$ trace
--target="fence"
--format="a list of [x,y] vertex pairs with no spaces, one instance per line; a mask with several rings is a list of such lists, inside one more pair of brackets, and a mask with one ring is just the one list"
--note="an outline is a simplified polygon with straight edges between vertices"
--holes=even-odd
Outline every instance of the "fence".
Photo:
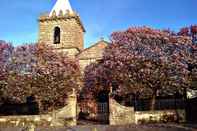
[[[178,109],[185,109],[185,104],[186,104],[185,100],[181,99],[156,99],[155,108],[155,110],[163,110]],[[147,99],[143,100],[137,100],[133,101],[133,105],[134,105],[136,111],[146,111],[150,110],[151,100]]]

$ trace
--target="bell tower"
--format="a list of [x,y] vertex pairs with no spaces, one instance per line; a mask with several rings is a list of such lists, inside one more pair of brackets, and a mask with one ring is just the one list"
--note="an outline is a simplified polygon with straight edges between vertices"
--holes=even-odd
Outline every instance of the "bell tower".
[[60,51],[67,52],[69,57],[70,56],[74,56],[80,52],[84,47],[84,36],[85,30],[83,25],[78,14],[72,10],[69,0],[57,0],[56,3],[52,9],[50,13],[47,13],[40,16],[39,21],[39,43],[44,43],[49,45],[53,47],[55,50]]

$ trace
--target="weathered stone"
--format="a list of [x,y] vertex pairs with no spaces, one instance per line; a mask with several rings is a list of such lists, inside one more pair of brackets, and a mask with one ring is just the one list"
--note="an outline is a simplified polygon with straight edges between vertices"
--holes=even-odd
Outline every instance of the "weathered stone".
[[51,126],[55,127],[68,126],[75,126],[77,123],[76,118],[77,120],[77,113],[76,109],[77,103],[76,93],[74,92],[68,97],[67,101],[67,105],[64,108],[54,111],[51,113],[45,115],[41,115],[23,116],[1,116],[0,119],[0,127],[4,126],[5,127],[26,127],[38,127],[42,126],[46,127]]
[[82,71],[84,70],[86,66],[96,61],[101,59],[103,55],[103,52],[108,43],[106,41],[102,40],[98,42],[97,43],[90,47],[85,49],[77,55],[77,57],[79,60],[80,66]]
[[[45,43],[55,48],[56,49],[64,51],[68,51],[70,56],[75,56],[79,51],[83,50],[84,44],[84,34],[85,30],[80,20],[79,16],[75,15],[77,14],[71,14],[73,15],[62,16],[50,17],[48,16],[44,17],[40,17],[39,22],[39,43]],[[54,44],[54,29],[57,27],[61,28],[60,29],[60,43],[58,44]],[[74,50],[69,50],[72,49]]]
[[[84,49],[84,34],[85,30],[79,16],[75,12],[71,13],[71,12],[64,15],[56,15],[56,12],[53,12],[53,14],[50,18],[49,14],[45,14],[39,17],[39,43],[45,43],[51,46],[58,52],[62,52],[66,54],[70,57],[75,58],[77,57],[79,59],[79,63],[81,68],[82,73],[86,66],[93,62],[97,61],[97,60],[102,58],[103,51],[106,46],[107,46],[107,42],[103,40],[102,40],[90,47],[86,49]],[[58,44],[54,44],[56,39],[54,38],[55,34],[55,29],[57,26],[60,30],[60,38],[58,36]],[[60,39],[60,43],[59,44],[59,39]]]
[[110,115],[109,117],[110,125],[125,125],[134,124],[135,122],[135,115],[134,108],[132,107],[127,107],[123,106],[118,103],[113,99],[110,99],[109,102]]
[[59,110],[53,112],[53,115],[52,126],[64,126],[66,125],[73,126],[77,125],[77,99],[76,94],[74,91],[73,94],[71,94],[68,98],[67,102],[67,106],[66,106],[63,108]]
[[122,125],[137,124],[154,123],[158,123],[177,122],[182,122],[180,123],[186,122],[186,115],[185,110],[166,110],[148,111],[134,111],[134,108],[132,107],[127,107],[123,106],[118,103],[113,99],[110,99],[109,102],[110,115],[109,117],[110,125]]
[[[149,123],[154,122],[154,123],[171,122],[185,122],[186,120],[186,115],[185,110],[161,110],[159,111],[139,111],[135,112],[135,123],[138,124]],[[168,119],[170,120],[167,120]]]

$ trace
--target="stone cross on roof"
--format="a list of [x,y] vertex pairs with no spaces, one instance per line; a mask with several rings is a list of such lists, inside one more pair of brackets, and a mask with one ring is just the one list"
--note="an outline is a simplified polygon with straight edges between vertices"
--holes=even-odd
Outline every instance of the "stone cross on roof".
[[73,12],[72,8],[70,4],[69,0],[57,0],[56,3],[51,11],[49,15],[51,17],[52,16],[54,11],[55,11],[57,16],[58,14],[59,16],[60,12],[61,10],[64,16],[67,12],[67,11],[72,12]]

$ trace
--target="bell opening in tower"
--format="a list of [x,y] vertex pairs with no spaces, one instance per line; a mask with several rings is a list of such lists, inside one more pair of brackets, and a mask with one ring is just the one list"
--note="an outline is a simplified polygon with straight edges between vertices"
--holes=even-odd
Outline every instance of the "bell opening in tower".
[[60,41],[61,31],[59,27],[55,27],[54,30],[54,44],[60,44]]

